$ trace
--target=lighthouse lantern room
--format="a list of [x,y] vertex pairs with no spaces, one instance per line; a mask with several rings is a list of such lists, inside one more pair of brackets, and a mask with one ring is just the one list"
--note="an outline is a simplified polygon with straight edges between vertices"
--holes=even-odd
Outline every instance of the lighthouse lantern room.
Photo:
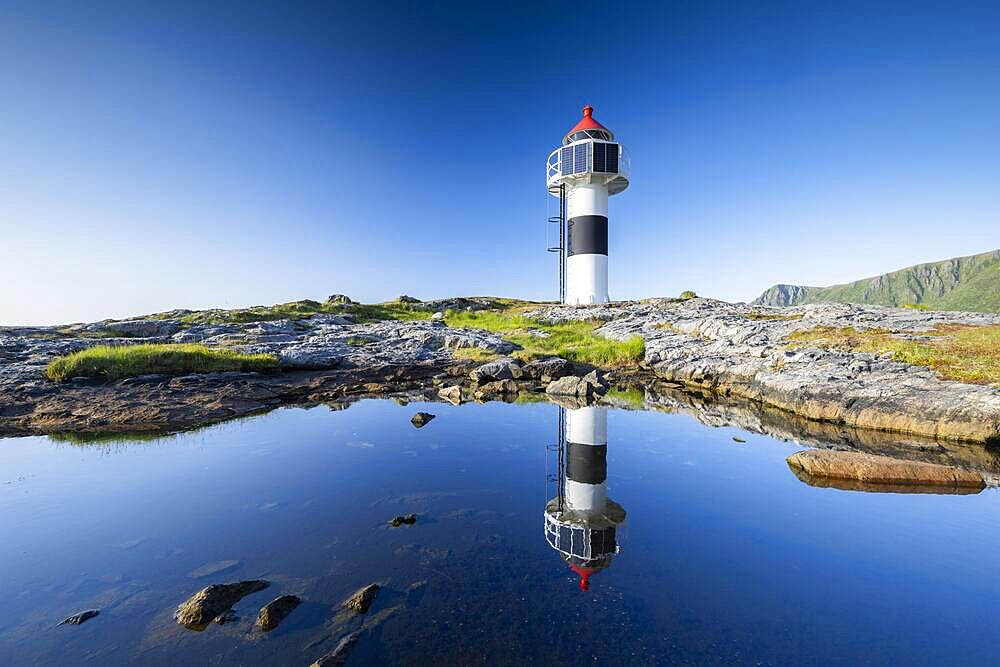
[[609,302],[608,283],[608,197],[623,191],[628,187],[630,174],[627,156],[619,143],[615,142],[613,133],[593,118],[593,109],[590,105],[583,107],[583,117],[565,136],[561,146],[549,154],[546,171],[546,182],[549,193],[560,198],[560,263],[562,289],[560,296],[565,303],[573,305]]

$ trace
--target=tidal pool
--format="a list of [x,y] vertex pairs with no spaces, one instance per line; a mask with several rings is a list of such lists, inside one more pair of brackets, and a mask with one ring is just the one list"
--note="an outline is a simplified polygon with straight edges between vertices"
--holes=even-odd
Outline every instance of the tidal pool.
[[[790,472],[783,459],[802,447],[729,427],[707,428],[687,415],[601,408],[563,409],[551,403],[462,405],[363,400],[344,410],[290,408],[185,434],[152,439],[85,442],[41,436],[0,441],[0,664],[307,665],[336,646],[335,606],[371,581],[383,586],[366,617],[380,619],[359,640],[348,664],[886,664],[965,664],[993,659],[1000,584],[1000,499],[993,488],[972,496],[869,493],[806,486]],[[235,604],[236,621],[194,632],[173,621],[176,606],[205,585],[260,578],[272,586]],[[267,635],[253,626],[259,607],[282,594],[298,594],[304,602]],[[101,614],[78,626],[56,625],[69,615],[94,608]],[[417,410],[438,416],[419,430],[409,420]],[[416,524],[391,528],[390,518],[416,513]]]

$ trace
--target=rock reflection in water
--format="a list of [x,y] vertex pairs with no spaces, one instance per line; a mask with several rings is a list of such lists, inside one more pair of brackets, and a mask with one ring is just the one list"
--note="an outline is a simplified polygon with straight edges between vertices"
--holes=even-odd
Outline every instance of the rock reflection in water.
[[613,555],[618,552],[617,529],[626,519],[626,511],[606,495],[607,466],[607,408],[592,406],[571,409],[559,408],[557,495],[546,504],[544,531],[548,543],[580,578],[581,590],[588,590],[590,576],[610,566]]

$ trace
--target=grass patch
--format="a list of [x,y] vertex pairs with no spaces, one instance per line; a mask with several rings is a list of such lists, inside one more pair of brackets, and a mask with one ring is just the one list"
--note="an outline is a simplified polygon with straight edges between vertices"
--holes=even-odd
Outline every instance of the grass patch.
[[[546,324],[519,314],[490,311],[472,312],[449,312],[445,314],[445,321],[449,326],[482,329],[501,334],[504,339],[522,347],[513,355],[525,360],[554,356],[558,356],[574,362],[605,366],[620,366],[634,364],[643,358],[645,351],[644,340],[637,335],[625,341],[617,341],[601,337],[593,332],[603,323],[592,321],[569,322],[557,324]],[[532,335],[531,330],[547,335]]]
[[920,303],[905,303],[900,306],[905,309],[924,310],[931,310],[930,306],[926,304]]
[[951,324],[941,325],[920,335],[927,337],[916,340],[904,338],[883,329],[860,331],[850,328],[819,327],[790,334],[787,338],[793,348],[812,346],[854,352],[891,353],[893,360],[933,368],[940,378],[978,384],[1000,384],[1000,325],[980,326]]
[[624,390],[612,388],[607,393],[605,397],[619,400],[625,403],[632,409],[642,409],[645,405],[645,391],[636,389],[626,389]]
[[148,374],[181,375],[185,374],[233,371],[275,372],[279,369],[277,357],[265,354],[243,354],[228,350],[208,347],[196,344],[146,344],[130,346],[97,346],[55,359],[48,364],[45,373],[48,378],[57,382],[80,376],[112,380]]
[[[301,300],[292,302],[267,306],[257,306],[241,309],[214,309],[191,312],[181,316],[178,320],[187,325],[204,324],[229,324],[279,320],[283,319],[298,320],[321,314],[349,316],[359,323],[383,320],[395,320],[408,321],[429,319],[433,312],[419,304],[389,302],[378,304],[338,304],[308,300]],[[166,319],[172,317],[168,312],[149,316],[149,319]]]
[[779,314],[755,312],[751,312],[743,315],[745,319],[757,321],[795,321],[802,320],[805,315],[801,313],[795,314]]

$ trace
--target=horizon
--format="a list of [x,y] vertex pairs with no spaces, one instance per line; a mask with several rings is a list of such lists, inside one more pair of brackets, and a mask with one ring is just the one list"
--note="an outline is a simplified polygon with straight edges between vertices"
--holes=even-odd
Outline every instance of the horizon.
[[[1,325],[47,325],[125,317],[177,309],[232,308],[343,294],[370,303],[409,294],[424,300],[476,293],[547,301],[557,297],[556,259],[546,252],[544,161],[587,104],[632,154],[632,185],[610,203],[610,291],[613,299],[676,295],[685,290],[729,301],[751,301],[774,284],[828,286],[997,248],[999,163],[992,149],[1000,138],[1000,44],[992,33],[1000,7],[972,2],[944,15],[929,5],[873,8],[860,4],[832,9],[620,5],[612,22],[599,5],[476,7],[443,3],[370,7],[309,5],[291,13],[278,6],[180,8],[164,4],[89,7],[9,4],[0,9],[0,55],[15,66],[0,70],[0,203]],[[609,47],[610,54],[567,69],[563,49]]]

